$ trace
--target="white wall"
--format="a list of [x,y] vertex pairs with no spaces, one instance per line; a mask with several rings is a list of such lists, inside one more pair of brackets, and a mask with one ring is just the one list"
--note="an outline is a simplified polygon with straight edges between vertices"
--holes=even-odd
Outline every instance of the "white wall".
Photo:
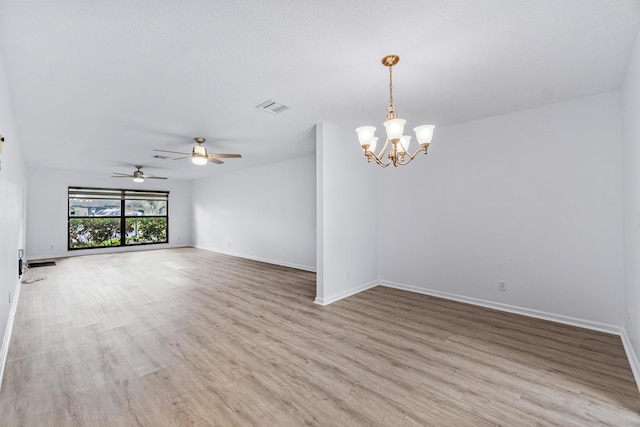
[[235,171],[192,182],[193,204],[193,241],[194,247],[277,264],[315,271],[315,225],[315,155],[277,162],[263,166]]
[[[29,170],[27,203],[29,207],[27,218],[27,256],[29,260],[39,259],[138,250],[147,250],[172,247],[189,246],[191,242],[191,189],[189,181],[169,180],[158,182],[147,180],[143,183],[137,184],[127,180],[116,180],[104,175],[53,169]],[[130,247],[79,250],[67,251],[68,191],[69,186],[169,191],[169,243],[165,244]]]
[[625,259],[625,285],[624,289],[625,305],[626,331],[635,353],[632,358],[637,378],[639,378],[640,368],[637,357],[640,352],[640,33],[638,33],[630,58],[621,92],[622,96],[622,123],[623,145],[624,179],[624,215]]
[[[0,132],[5,138],[0,155],[0,337],[0,386],[8,349],[8,343],[12,318],[17,301],[16,296],[19,291],[18,264],[18,249],[24,248],[26,216],[26,172],[20,148],[20,142],[13,115],[8,84],[3,61],[0,54]],[[9,292],[13,296],[9,302]]]
[[[403,168],[380,170],[378,176],[380,204],[379,222],[380,280],[385,283],[418,291],[427,291],[506,308],[516,308],[533,315],[551,314],[555,320],[579,320],[578,324],[607,329],[623,326],[622,200],[620,98],[617,91],[578,100],[437,129],[428,155]],[[498,291],[499,280],[506,280],[507,292]]]
[[367,162],[357,141],[357,136],[351,126],[325,122],[317,125],[316,148],[318,179],[317,191],[318,227],[318,266],[316,304],[327,304],[377,284],[378,273],[377,266],[377,192],[375,174],[378,166]]

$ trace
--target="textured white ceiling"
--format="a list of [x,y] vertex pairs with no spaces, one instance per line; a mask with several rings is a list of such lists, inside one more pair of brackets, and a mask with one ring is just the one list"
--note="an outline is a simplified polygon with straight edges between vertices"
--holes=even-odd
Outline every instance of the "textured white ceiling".
[[[0,1],[0,49],[8,76],[15,115],[28,166],[84,170],[104,173],[133,171],[132,164],[143,164],[148,172],[175,178],[191,179],[309,153],[315,149],[313,124],[325,120],[339,120],[350,128],[367,123],[382,128],[388,96],[388,74],[379,61],[385,54],[399,54],[402,60],[394,70],[394,100],[399,116],[408,120],[410,126],[430,122],[442,126],[594,94],[619,87],[640,19],[639,0],[419,0],[387,1],[209,0],[114,0],[106,1]],[[209,152],[242,152],[243,159],[228,159],[224,165],[193,166],[189,161],[153,160],[153,148],[190,151],[195,136],[206,137]],[[258,110],[253,107],[270,98],[292,107],[277,116]],[[355,136],[344,144],[358,144]]]

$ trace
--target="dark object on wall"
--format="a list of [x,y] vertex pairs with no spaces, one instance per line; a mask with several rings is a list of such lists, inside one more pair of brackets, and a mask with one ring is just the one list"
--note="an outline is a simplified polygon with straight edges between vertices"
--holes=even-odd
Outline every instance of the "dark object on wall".
[[56,265],[55,261],[43,261],[41,262],[29,262],[28,265],[29,268],[41,267],[50,266],[54,266]]
[[24,251],[23,249],[19,249],[18,251],[18,255],[19,259],[18,262],[18,266],[19,278],[22,276],[23,272],[23,261]]

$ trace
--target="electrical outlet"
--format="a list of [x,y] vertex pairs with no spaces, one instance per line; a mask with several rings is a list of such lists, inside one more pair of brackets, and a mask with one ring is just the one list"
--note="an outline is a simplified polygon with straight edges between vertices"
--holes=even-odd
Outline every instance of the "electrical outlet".
[[630,310],[627,310],[626,320],[629,325],[631,324],[631,314]]
[[498,290],[501,291],[506,292],[507,290],[507,288],[506,281],[502,280],[498,282]]
[[11,303],[11,291],[9,291],[9,301],[7,302]]

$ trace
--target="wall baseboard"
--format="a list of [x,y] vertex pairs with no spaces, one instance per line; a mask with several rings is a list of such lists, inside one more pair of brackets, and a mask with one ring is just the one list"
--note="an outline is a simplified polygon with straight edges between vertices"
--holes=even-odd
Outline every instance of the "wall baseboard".
[[2,344],[0,348],[0,391],[2,390],[3,380],[6,365],[8,357],[9,347],[14,322],[21,288],[21,280],[18,280],[12,302],[5,332]]
[[640,391],[640,364],[637,353],[636,353],[630,340],[625,329],[622,329],[620,336],[631,368],[639,391]]
[[340,300],[372,288],[377,286],[380,284],[376,281],[374,281],[369,283],[361,285],[355,287],[331,296],[324,298],[316,297],[313,303],[320,305],[325,306]]
[[567,316],[501,303],[470,297],[429,289],[391,282],[383,282],[379,285],[388,287],[412,292],[451,300],[470,304],[521,315],[578,327],[618,335],[620,335],[622,329],[618,326]]
[[192,246],[198,249],[206,250],[212,252],[251,260],[270,264],[312,272],[316,273],[316,267],[312,266],[308,266],[284,261],[269,259],[238,253],[227,251],[214,250],[203,247]]

